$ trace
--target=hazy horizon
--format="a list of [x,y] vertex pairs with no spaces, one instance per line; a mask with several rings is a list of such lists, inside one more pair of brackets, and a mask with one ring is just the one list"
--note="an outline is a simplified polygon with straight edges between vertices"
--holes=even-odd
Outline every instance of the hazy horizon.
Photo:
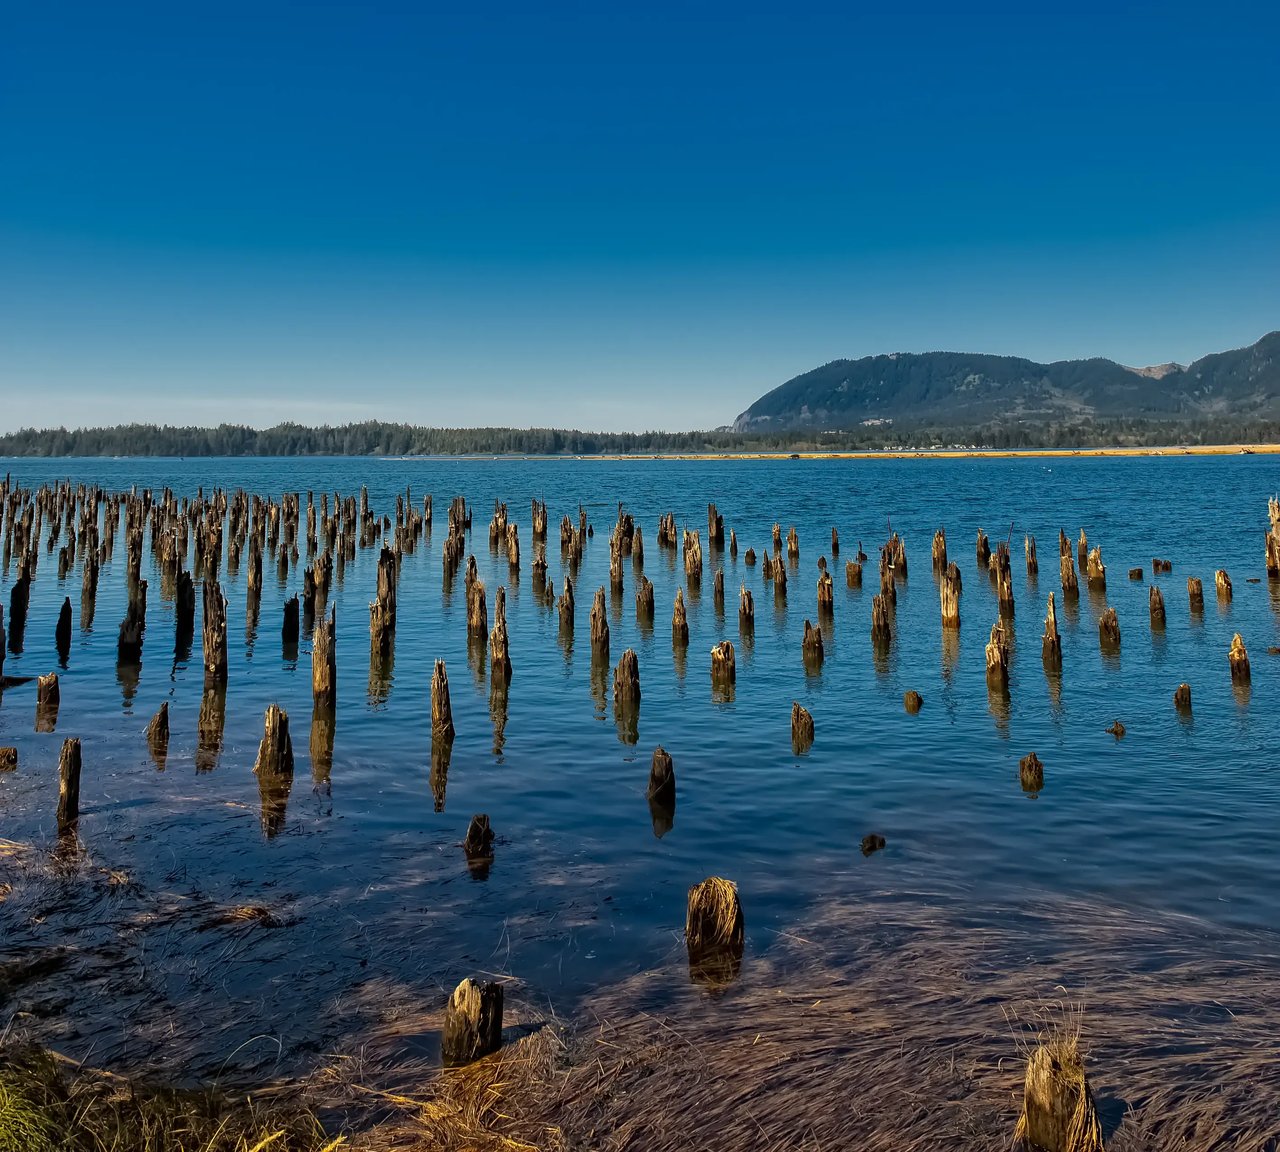
[[0,429],[123,424],[335,424],[371,419],[439,426],[549,426],[607,431],[708,429],[727,424],[763,392],[826,361],[899,351],[953,350],[1015,355],[1042,362],[1102,356],[1136,368],[1246,346],[1280,325],[1280,161],[1266,145],[1280,109],[1268,59],[1280,20],[1270,8],[1052,14],[995,4],[976,14],[957,11],[778,13],[732,6],[641,11],[491,9],[482,14],[387,4],[294,15],[282,8],[231,4],[208,16],[144,3],[123,12],[76,4],[11,14],[0,82],[0,148],[11,178],[0,183]]

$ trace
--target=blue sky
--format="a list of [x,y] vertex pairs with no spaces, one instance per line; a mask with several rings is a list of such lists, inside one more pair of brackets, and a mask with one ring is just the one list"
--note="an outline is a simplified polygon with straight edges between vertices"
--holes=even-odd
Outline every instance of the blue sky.
[[1280,326],[1280,15],[1268,4],[830,6],[795,13],[790,5],[62,4],[52,0],[0,16],[0,427],[155,419],[171,422],[338,422],[369,417],[439,424],[512,423],[624,429],[715,427],[786,378],[836,357],[943,348],[1012,353],[1045,360],[1099,354],[1142,365],[1243,345]]

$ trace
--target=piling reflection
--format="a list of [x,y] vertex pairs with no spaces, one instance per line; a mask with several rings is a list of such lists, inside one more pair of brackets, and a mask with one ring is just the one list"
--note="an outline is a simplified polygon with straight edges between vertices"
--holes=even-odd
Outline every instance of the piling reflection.
[[433,797],[434,809],[435,813],[442,813],[445,809],[448,775],[452,754],[453,740],[435,735],[432,740],[429,782]]
[[309,750],[312,768],[313,787],[319,796],[326,797],[330,795],[333,755],[336,731],[336,707],[326,700],[314,700],[309,742]]
[[493,729],[493,754],[501,763],[505,742],[505,728],[508,720],[509,706],[509,687],[505,678],[495,674],[490,681],[489,706]]
[[202,695],[198,722],[197,745],[195,756],[195,765],[197,772],[207,772],[216,768],[222,751],[226,712],[227,689],[225,682],[213,681],[206,683]]
[[257,772],[260,799],[261,823],[266,839],[274,839],[284,828],[286,823],[287,805],[293,782],[292,759],[279,770],[261,770]]

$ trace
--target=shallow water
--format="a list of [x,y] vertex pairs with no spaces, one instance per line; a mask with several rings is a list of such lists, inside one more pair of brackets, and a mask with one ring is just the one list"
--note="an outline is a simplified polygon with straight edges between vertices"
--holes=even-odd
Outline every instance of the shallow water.
[[[267,494],[368,490],[374,511],[394,516],[396,492],[434,495],[435,529],[402,564],[393,679],[371,691],[367,607],[374,594],[376,548],[335,576],[340,688],[329,784],[312,780],[306,739],[311,713],[309,645],[286,661],[279,636],[282,602],[301,588],[300,571],[281,582],[268,555],[257,633],[245,630],[245,565],[222,581],[228,598],[231,663],[223,750],[213,771],[195,770],[202,678],[198,619],[193,660],[173,659],[173,609],[152,566],[141,675],[135,687],[117,679],[115,638],[125,605],[123,540],[102,570],[92,629],[80,627],[78,567],[63,584],[43,543],[22,652],[7,654],[6,676],[32,676],[55,669],[54,626],[64,595],[77,614],[56,733],[35,733],[35,684],[9,688],[0,699],[0,743],[19,747],[19,771],[0,775],[0,836],[53,845],[57,752],[66,735],[85,744],[79,837],[88,854],[151,888],[221,904],[268,903],[287,924],[246,959],[211,945],[190,991],[171,964],[169,994],[254,1003],[274,1031],[325,1042],[324,1010],[377,978],[425,995],[477,971],[503,971],[566,1011],[593,987],[654,967],[680,947],[686,889],[709,873],[736,880],[747,912],[748,962],[809,908],[835,895],[947,900],[979,925],[1015,904],[1062,896],[1271,934],[1280,922],[1280,856],[1273,849],[1280,785],[1270,730],[1279,701],[1280,590],[1265,578],[1266,498],[1280,488],[1280,459],[1247,456],[1206,458],[819,461],[379,460],[25,460],[0,463],[23,487],[68,478],[118,489],[171,486],[180,496],[216,486]],[[495,737],[487,670],[469,663],[462,575],[446,594],[440,562],[450,497],[463,493],[474,510],[473,551],[489,594],[506,585],[513,677],[501,741]],[[1119,657],[1102,657],[1095,623],[1105,602],[1082,587],[1078,608],[1058,605],[1065,664],[1059,686],[1047,681],[1038,650],[1047,593],[1057,590],[1057,528],[1101,544],[1123,637]],[[608,676],[594,679],[587,626],[592,593],[608,583],[608,539],[619,499],[637,519],[658,608],[653,629],[637,627],[631,561],[622,598],[611,598]],[[595,530],[579,573],[576,641],[563,644],[554,612],[533,599],[529,499],[549,506],[549,578],[563,586],[557,524],[583,501]],[[994,587],[973,560],[976,530],[1012,538],[1017,631],[1008,703],[990,698],[982,652],[997,611]],[[869,637],[874,559],[859,590],[845,588],[843,566],[861,543],[874,558],[891,526],[906,539],[910,577],[899,586],[894,647],[878,664]],[[269,702],[291,713],[297,769],[282,828],[266,835],[253,764]],[[671,650],[670,608],[684,575],[678,554],[657,548],[657,517],[668,510],[704,536],[702,591],[686,590],[691,641],[683,660]],[[428,685],[435,658],[448,663],[456,733],[443,812],[433,809]],[[840,529],[833,618],[821,672],[808,675],[800,657],[805,617],[816,620],[816,558],[829,554],[831,526]],[[928,547],[939,524],[965,577],[958,645],[945,651]],[[782,606],[742,554],[766,551],[774,521],[797,527],[802,551]],[[611,705],[612,667],[627,646],[638,652],[643,695],[637,745],[621,741]],[[678,798],[673,829],[657,838],[645,798],[650,756],[659,742],[674,756]],[[469,874],[459,843],[473,812],[488,812],[500,840],[487,879]],[[518,583],[487,541],[493,498],[507,500],[522,541]],[[737,687],[730,701],[712,692],[709,649],[724,637],[737,647]],[[156,771],[142,734],[148,717],[168,699],[173,729],[165,771]],[[1166,630],[1152,633],[1147,602],[1152,556],[1168,558]],[[708,499],[738,534],[738,559],[705,546]],[[811,752],[793,755],[788,720],[793,699],[811,710],[818,733]],[[1225,652],[1239,631],[1253,660],[1252,689],[1232,690]],[[1033,748],[1045,764],[1045,789],[1031,797],[1020,789],[1017,760]],[[736,593],[743,582],[757,598],[754,640],[739,638]],[[1179,718],[1171,694],[1184,679],[1194,690],[1194,718]],[[1039,581],[1024,576],[1023,533],[1039,540]],[[1231,572],[1235,601],[1220,607],[1212,591],[1215,568]],[[1189,614],[1186,576],[1205,580],[1204,615]],[[883,833],[888,848],[865,859],[857,847],[866,832]],[[713,574],[725,567],[726,611],[713,606]],[[919,716],[903,711],[907,688],[925,697]],[[13,564],[0,581],[7,623]],[[1118,717],[1128,730],[1121,741],[1104,731]]]

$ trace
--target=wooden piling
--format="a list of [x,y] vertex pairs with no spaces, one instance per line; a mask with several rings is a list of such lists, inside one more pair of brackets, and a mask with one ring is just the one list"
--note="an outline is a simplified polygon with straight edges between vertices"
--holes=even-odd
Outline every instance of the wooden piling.
[[78,820],[79,810],[81,766],[81,744],[79,739],[69,738],[63,741],[59,762],[59,798],[57,810],[57,823],[59,834],[64,834],[73,828]]
[[1198,614],[1203,612],[1204,602],[1202,580],[1198,577],[1187,577],[1187,588],[1191,614]]
[[846,561],[845,571],[847,588],[861,588],[862,584],[862,562],[855,560]]
[[673,759],[660,744],[653,753],[647,791],[647,795],[656,832],[660,818],[664,824],[663,832],[669,830],[673,821],[676,799],[676,786]]
[[1240,634],[1236,633],[1233,637],[1228,655],[1232,683],[1239,685],[1249,685],[1251,678],[1250,664],[1246,648]]
[[983,571],[988,571],[991,551],[988,538],[983,530],[979,529],[977,535],[975,553],[977,566]]
[[1190,712],[1192,705],[1191,689],[1189,684],[1184,682],[1176,688],[1173,698],[1175,708],[1182,712]]
[[491,659],[491,676],[494,682],[503,685],[510,682],[512,674],[512,666],[509,656],[509,639],[506,618],[506,595],[504,586],[498,586],[495,602],[495,623],[489,639]]
[[273,702],[266,710],[264,720],[264,731],[253,770],[257,774],[283,775],[292,776],[294,767],[293,749],[289,729],[288,715]]
[[673,645],[678,649],[687,646],[689,639],[689,631],[685,603],[682,589],[677,588],[673,611],[672,626]]
[[296,594],[283,604],[282,643],[286,646],[296,647],[300,637],[299,598]]
[[871,638],[874,645],[879,646],[886,646],[890,643],[892,635],[890,606],[884,594],[877,594],[873,599],[872,610]]
[[72,633],[72,608],[70,598],[66,597],[62,606],[55,631],[55,639],[56,649],[62,662],[65,663],[70,653]]
[[601,585],[595,594],[590,614],[590,640],[593,653],[597,654],[607,661],[609,649],[609,627],[607,617],[605,590]]
[[1051,671],[1060,671],[1062,666],[1062,654],[1060,634],[1057,626],[1054,594],[1050,591],[1048,599],[1048,604],[1042,641],[1042,659],[1045,667]]
[[834,583],[828,571],[822,571],[817,582],[817,607],[819,616],[831,617],[834,612]]
[[168,701],[164,701],[161,705],[148,724],[145,735],[150,752],[159,767],[163,768],[167,753],[170,733]]
[[1087,566],[1087,561],[1089,553],[1089,549],[1086,534],[1082,527],[1077,546],[1077,560],[1080,571],[1085,573]]
[[641,698],[638,658],[634,650],[628,648],[622,655],[615,670],[613,690],[615,705],[633,707],[638,704]]
[[655,617],[655,601],[654,584],[642,574],[638,578],[636,586],[636,616],[638,621],[651,625]]
[[800,553],[797,530],[794,525],[789,527],[787,538],[787,554],[789,559],[798,560]]
[[314,701],[330,706],[336,705],[336,605],[332,605],[328,618],[317,625],[313,635],[312,658],[312,684]]
[[957,630],[960,626],[960,599],[962,588],[962,578],[958,563],[949,562],[942,574],[939,586],[942,624],[944,629]]
[[736,662],[733,644],[728,640],[724,640],[711,649],[711,678],[714,685],[723,686],[733,685],[736,680]]
[[489,632],[486,593],[484,582],[477,577],[472,580],[467,592],[468,628],[468,637],[471,642],[483,644],[487,639]]
[[1030,793],[1037,793],[1044,788],[1044,775],[1043,764],[1034,751],[1020,760],[1019,765],[1020,784],[1024,791]]
[[1103,1152],[1103,1132],[1075,1037],[1069,1034],[1056,1034],[1043,1039],[1030,1055],[1025,1076],[1023,1109],[1014,1132],[1014,1147],[1041,1152]]
[[813,626],[807,618],[804,623],[804,628],[802,642],[802,657],[807,666],[819,666],[824,660],[824,649],[821,631],[818,627]]
[[1269,499],[1268,505],[1269,528],[1265,541],[1265,561],[1267,576],[1275,578],[1280,576],[1280,499],[1274,496]]
[[1108,607],[1099,620],[1099,628],[1100,644],[1104,651],[1119,649],[1121,637],[1117,614],[1114,607]]
[[757,559],[757,554],[753,548],[748,548],[744,556],[744,563],[749,567],[755,566]]
[[831,553],[833,561],[838,557],[840,548],[837,529],[834,525],[831,530]]
[[1038,561],[1036,551],[1036,543],[1034,535],[1026,534],[1024,537],[1024,547],[1026,562],[1026,571],[1029,576],[1034,576],[1038,575]]
[[813,743],[815,736],[815,728],[812,715],[802,706],[797,702],[793,702],[791,717],[791,732],[793,751],[797,754],[801,754],[809,750]]
[[430,688],[433,739],[450,742],[456,737],[452,717],[449,689],[445,661],[436,659]]
[[736,885],[720,877],[709,877],[689,890],[687,901],[686,940],[691,975],[698,983],[723,984],[732,981],[739,971],[745,943],[744,919]]
[[724,579],[724,571],[722,567],[717,567],[713,585],[713,605],[717,613],[723,614],[725,606]]
[[1086,565],[1086,574],[1089,586],[1093,591],[1106,592],[1106,570],[1102,560],[1101,547],[1096,545],[1088,554]]
[[989,687],[1000,690],[1007,690],[1009,682],[1010,646],[1003,620],[998,620],[991,630],[989,641],[985,648],[986,668],[986,676]]
[[227,623],[226,619],[227,603],[216,580],[206,579],[203,588],[203,618],[202,622],[204,667],[206,682],[226,683],[228,675]]
[[754,628],[754,603],[752,594],[744,583],[740,590],[739,623],[741,632],[746,633],[752,632]]
[[904,693],[903,701],[904,705],[904,710],[911,715],[915,715],[919,713],[923,706],[923,698],[919,692],[914,690],[909,690]]
[[941,526],[933,536],[931,551],[932,561],[932,571],[937,577],[946,572],[948,564],[945,528]]
[[558,602],[558,608],[561,630],[566,633],[572,634],[574,626],[575,606],[573,585],[571,579],[566,575],[564,579],[563,592]]
[[1218,601],[1223,604],[1231,603],[1233,596],[1232,582],[1226,570],[1216,570],[1215,575],[1215,585]]
[[482,985],[467,977],[458,985],[446,1006],[442,1035],[442,1063],[447,1068],[462,1067],[499,1050],[502,1040],[503,990],[501,983],[489,982]]
[[1162,630],[1166,627],[1166,612],[1161,590],[1156,585],[1151,585],[1149,589],[1149,606],[1151,625],[1153,629]]

